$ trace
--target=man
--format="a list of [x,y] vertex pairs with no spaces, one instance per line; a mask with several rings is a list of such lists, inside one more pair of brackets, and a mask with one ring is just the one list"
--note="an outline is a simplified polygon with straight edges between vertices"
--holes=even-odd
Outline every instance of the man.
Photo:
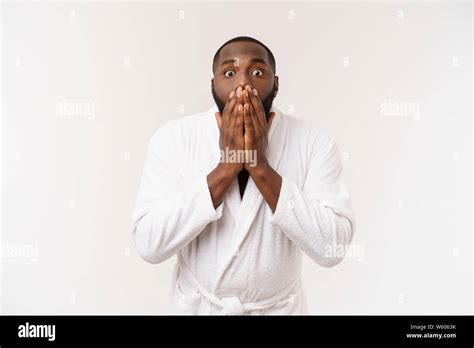
[[177,255],[177,261],[172,282],[172,313],[193,314],[307,314],[308,310],[301,279],[302,253],[306,254],[319,264],[326,267],[334,266],[342,260],[341,247],[347,246],[352,239],[354,222],[349,195],[342,177],[342,169],[335,140],[319,130],[313,122],[287,115],[271,105],[280,88],[274,56],[264,44],[250,37],[238,37],[224,43],[215,54],[213,64],[212,94],[217,105],[206,112],[173,120],[161,127],[151,139],[134,215],[134,238],[139,253],[146,261],[155,264]]

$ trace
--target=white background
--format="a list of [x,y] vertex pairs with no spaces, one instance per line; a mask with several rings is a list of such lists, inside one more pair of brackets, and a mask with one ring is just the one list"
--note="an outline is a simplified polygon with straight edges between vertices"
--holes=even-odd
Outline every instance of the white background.
[[[274,104],[298,117],[315,119],[338,140],[358,224],[353,245],[364,253],[348,258],[335,268],[323,269],[306,257],[304,265],[304,282],[313,314],[465,314],[473,312],[472,196],[472,3],[385,3],[367,2],[309,3],[170,3],[94,2],[2,3],[2,222],[1,295],[2,314],[68,314],[163,313],[167,307],[169,285],[174,258],[157,265],[148,264],[137,255],[132,238],[131,219],[148,140],[157,128],[168,120],[208,109],[213,103],[210,91],[212,55],[225,40],[240,35],[250,35],[270,46],[276,58],[281,90]],[[415,105],[419,113],[383,112],[383,105]],[[94,108],[92,114],[82,110],[68,114],[60,108],[65,104]],[[29,246],[38,252],[35,256],[15,257],[14,251]]]

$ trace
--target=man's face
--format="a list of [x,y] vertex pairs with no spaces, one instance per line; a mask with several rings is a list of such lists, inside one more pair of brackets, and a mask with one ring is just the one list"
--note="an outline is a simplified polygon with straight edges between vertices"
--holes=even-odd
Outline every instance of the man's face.
[[214,77],[211,82],[213,97],[220,112],[222,115],[224,107],[230,93],[236,90],[240,85],[243,89],[248,83],[252,88],[256,88],[261,98],[265,113],[265,116],[269,114],[272,103],[278,91],[278,76],[275,76],[270,66],[267,53],[265,49],[256,43],[252,42],[241,41],[228,44],[220,51],[217,62]]

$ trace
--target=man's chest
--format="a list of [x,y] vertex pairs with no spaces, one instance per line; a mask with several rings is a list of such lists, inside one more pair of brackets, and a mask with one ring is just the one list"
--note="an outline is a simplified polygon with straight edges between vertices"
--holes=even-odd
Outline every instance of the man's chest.
[[241,198],[242,200],[249,177],[249,172],[245,169],[243,169],[238,175],[238,176],[239,189]]

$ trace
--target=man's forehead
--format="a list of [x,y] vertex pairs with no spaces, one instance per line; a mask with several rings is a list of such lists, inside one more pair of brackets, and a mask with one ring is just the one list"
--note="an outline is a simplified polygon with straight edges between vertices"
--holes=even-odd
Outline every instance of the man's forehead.
[[234,42],[223,47],[219,54],[219,64],[227,60],[238,58],[241,61],[250,60],[254,58],[264,59],[268,64],[268,55],[266,50],[261,46],[255,43],[251,42]]

